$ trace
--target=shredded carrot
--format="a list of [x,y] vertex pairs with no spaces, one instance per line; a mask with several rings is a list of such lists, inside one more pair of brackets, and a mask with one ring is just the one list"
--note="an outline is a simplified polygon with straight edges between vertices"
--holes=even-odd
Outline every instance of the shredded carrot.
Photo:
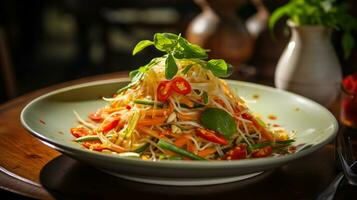
[[257,120],[253,119],[252,118],[253,125],[258,129],[261,134],[261,136],[265,139],[269,141],[274,141],[274,137],[273,134],[264,127],[261,126]]
[[[188,144],[189,140],[189,135],[185,134],[177,138],[173,144],[176,146],[181,148],[182,147]],[[176,153],[168,150],[164,150],[166,151],[164,153],[171,156],[173,155],[177,155]]]
[[163,137],[160,137],[159,133],[156,131],[146,126],[137,126],[136,129],[141,132],[149,135],[156,138],[160,139]]
[[215,153],[216,151],[216,149],[214,148],[207,148],[203,150],[202,150],[197,153],[199,155],[197,156],[205,157]]
[[153,109],[145,110],[141,110],[141,114],[147,116],[145,115],[152,116],[159,116],[168,115],[172,113],[171,109],[169,108],[165,109]]
[[196,152],[197,149],[193,142],[190,140],[187,142],[187,150],[190,152],[194,152],[192,153]]
[[185,134],[181,136],[175,140],[174,145],[178,147],[182,147],[187,144],[187,143],[189,140],[189,139],[188,135]]
[[138,121],[138,125],[146,126],[155,125],[161,125],[165,123],[166,117],[157,117],[153,118],[147,118],[141,119]]
[[194,107],[194,102],[192,101],[187,97],[182,95],[180,99],[179,100],[180,103],[184,104],[190,108]]

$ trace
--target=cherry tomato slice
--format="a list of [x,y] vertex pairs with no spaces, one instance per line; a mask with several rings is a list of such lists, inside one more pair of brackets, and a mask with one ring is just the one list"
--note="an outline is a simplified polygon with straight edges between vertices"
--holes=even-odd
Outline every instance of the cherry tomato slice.
[[77,138],[80,137],[88,135],[90,132],[91,131],[83,127],[79,127],[77,128],[71,128],[70,130],[71,134]]
[[88,116],[92,121],[97,122],[101,122],[102,121],[102,117],[101,116],[99,113],[95,112],[96,113],[90,113]]
[[114,119],[110,120],[102,126],[102,131],[105,133],[113,129],[114,128],[118,125],[120,120],[118,119]]
[[202,138],[211,142],[224,145],[228,144],[228,142],[223,136],[219,135],[214,131],[206,129],[201,128],[197,128],[196,131],[196,135]]
[[271,146],[267,146],[262,148],[261,148],[257,150],[252,153],[252,157],[259,158],[265,157],[269,156],[272,152],[272,148]]
[[172,89],[177,93],[185,95],[185,94],[189,94],[192,90],[190,83],[187,81],[182,77],[175,77],[172,81]]
[[247,155],[246,145],[242,144],[238,146],[237,146],[230,150],[224,155],[223,159],[226,160],[235,160],[244,159],[248,156]]
[[173,91],[172,92],[171,84],[173,84],[169,81],[164,81],[160,82],[157,88],[157,96],[158,100],[163,102],[167,101],[167,100],[171,95]]

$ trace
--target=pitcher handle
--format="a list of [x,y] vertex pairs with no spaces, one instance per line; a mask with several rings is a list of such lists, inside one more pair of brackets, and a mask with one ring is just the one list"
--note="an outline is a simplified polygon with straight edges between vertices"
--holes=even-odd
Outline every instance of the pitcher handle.
[[257,10],[257,13],[247,19],[246,24],[247,29],[251,36],[255,37],[256,39],[259,35],[259,34],[265,30],[267,26],[267,22],[270,15],[270,13],[263,3],[262,0],[250,0]]

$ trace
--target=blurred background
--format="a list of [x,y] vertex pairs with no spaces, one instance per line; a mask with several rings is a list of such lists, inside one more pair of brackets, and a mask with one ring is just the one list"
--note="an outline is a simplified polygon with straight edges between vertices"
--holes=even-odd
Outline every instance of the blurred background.
[[[134,57],[131,54],[132,49],[137,42],[143,39],[152,39],[154,32],[164,32],[181,33],[186,36],[189,25],[195,17],[201,13],[200,3],[188,0],[52,0],[1,0],[0,6],[0,103],[30,91],[58,83],[88,76],[120,71],[129,71],[148,62],[154,56],[160,55],[157,51],[144,51]],[[282,19],[276,27],[275,32],[277,40],[273,40],[268,29],[264,29],[254,40],[254,47],[247,58],[237,66],[248,70],[234,73],[233,78],[250,81],[256,79],[262,79],[273,80],[275,66],[289,39],[289,32]],[[355,47],[349,59],[344,61],[340,44],[341,35],[335,32],[332,37],[333,43],[340,59],[344,75],[357,70],[357,52]],[[245,22],[257,12],[256,1],[247,0],[232,8],[235,15]],[[268,12],[271,12],[288,1],[282,0],[262,0]],[[350,6],[351,14],[357,17],[357,0],[347,0]],[[242,37],[232,35],[233,39]],[[247,73],[255,76],[246,76]]]

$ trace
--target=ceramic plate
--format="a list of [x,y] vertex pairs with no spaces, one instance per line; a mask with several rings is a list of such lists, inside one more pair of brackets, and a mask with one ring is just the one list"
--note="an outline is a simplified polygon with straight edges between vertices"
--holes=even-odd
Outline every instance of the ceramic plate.
[[111,96],[117,89],[127,84],[127,78],[93,82],[73,86],[54,91],[35,99],[24,108],[21,114],[21,122],[28,131],[46,144],[76,159],[90,164],[106,172],[123,178],[141,182],[169,185],[204,185],[224,183],[241,180],[255,176],[264,171],[278,167],[291,161],[311,153],[320,148],[332,140],[336,135],[338,127],[337,121],[329,111],[320,105],[306,98],[284,91],[269,87],[251,83],[235,81],[227,81],[234,92],[246,100],[247,104],[253,112],[259,113],[266,122],[280,125],[296,133],[294,145],[304,145],[303,150],[287,155],[276,157],[228,161],[146,161],[133,158],[126,158],[90,151],[85,149],[73,141],[74,137],[69,132],[70,128],[78,124],[72,110],[76,110],[82,117],[107,104],[100,97]]

